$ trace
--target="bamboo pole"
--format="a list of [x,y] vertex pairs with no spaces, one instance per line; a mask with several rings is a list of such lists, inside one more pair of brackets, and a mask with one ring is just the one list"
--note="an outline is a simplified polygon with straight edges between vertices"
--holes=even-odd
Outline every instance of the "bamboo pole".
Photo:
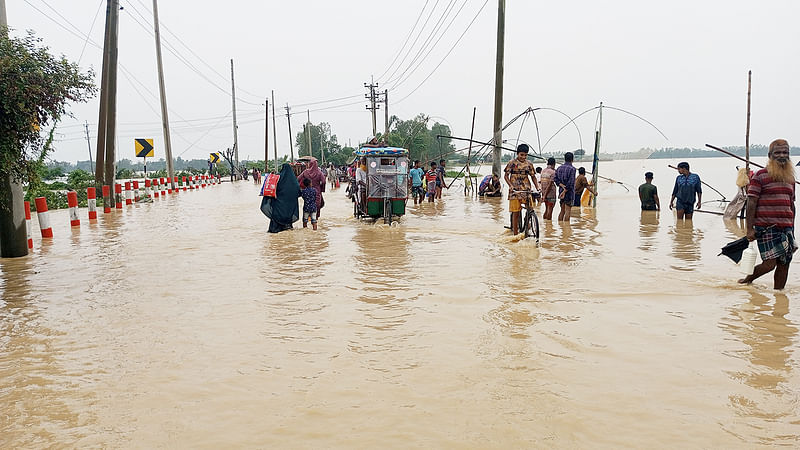
[[750,145],[749,141],[750,133],[751,94],[751,75],[752,71],[748,71],[748,82],[747,101],[747,105],[746,128],[745,157],[748,161],[745,166],[749,174],[750,167],[749,169]]
[[[476,107],[473,107],[473,113],[472,124],[470,138],[470,142],[468,151],[468,155],[466,163],[466,171],[468,178],[469,176],[472,183],[472,176],[470,168],[470,162],[473,143],[472,140],[474,136],[474,132],[476,113]],[[473,184],[472,188],[473,192],[475,192],[477,197],[477,188]],[[466,194],[466,184],[465,182],[465,196]]]

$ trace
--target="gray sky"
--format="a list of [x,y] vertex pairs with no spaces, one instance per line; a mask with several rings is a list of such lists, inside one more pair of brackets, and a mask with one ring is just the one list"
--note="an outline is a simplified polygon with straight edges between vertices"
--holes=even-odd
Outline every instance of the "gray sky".
[[[497,10],[497,0],[359,0],[229,1],[215,3],[179,0],[159,2],[162,42],[195,67],[194,71],[165,48],[164,61],[174,157],[201,158],[232,145],[230,59],[235,59],[239,127],[240,159],[264,159],[264,98],[275,90],[278,154],[289,154],[285,103],[293,104],[292,129],[299,132],[310,108],[312,122],[329,122],[340,143],[363,141],[371,132],[371,119],[366,107],[364,83],[374,75],[380,90],[389,89],[390,113],[406,120],[421,112],[451,126],[454,135],[469,137],[472,108],[477,107],[476,139],[490,140],[492,131]],[[751,144],[767,144],[778,136],[800,145],[797,110],[800,105],[800,27],[800,2],[795,0],[729,1],[553,1],[507,0],[504,123],[529,106],[555,108],[573,117],[601,103],[643,116],[670,137],[668,142],[643,121],[609,109],[603,115],[603,152],[627,152],[645,148],[745,145],[747,70],[753,70]],[[152,35],[152,1],[120,0],[120,64],[118,106],[118,157],[133,159],[134,138],[155,138],[156,157],[163,157],[154,42]],[[89,34],[93,42],[102,46],[106,0],[6,0],[9,24],[18,34],[27,28],[35,31],[53,51],[99,73],[102,51],[79,36]],[[76,118],[63,120],[53,159],[72,161],[89,159],[82,123],[88,120],[94,157],[98,100],[71,107]],[[537,116],[542,144],[566,123],[563,115],[543,109]],[[573,150],[581,145],[574,127],[568,127],[547,145],[545,151]],[[586,150],[591,149],[597,116],[593,111],[577,120]],[[538,147],[534,122],[526,121],[520,138]],[[503,137],[515,140],[521,128],[512,126]],[[444,13],[443,24],[431,40],[427,38]],[[337,102],[300,105],[350,96]],[[55,24],[47,15],[71,30],[73,34]],[[378,129],[384,127],[381,109]]]

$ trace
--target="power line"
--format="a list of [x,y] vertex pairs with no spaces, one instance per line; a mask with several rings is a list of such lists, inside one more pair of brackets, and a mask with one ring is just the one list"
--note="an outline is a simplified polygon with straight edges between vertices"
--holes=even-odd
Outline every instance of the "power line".
[[425,22],[419,30],[416,37],[403,58],[402,58],[400,63],[398,65],[389,76],[390,81],[392,79],[397,71],[402,65],[405,61],[409,54],[410,54],[411,50],[417,42],[428,22],[431,18],[440,0],[436,0],[436,2],[432,8],[425,21]]
[[403,77],[404,74],[407,73],[418,59],[421,54],[427,47],[439,30],[445,19],[451,12],[456,0],[450,0],[437,20],[432,29],[407,66],[397,77],[392,77],[384,83],[392,83]]
[[[161,26],[181,44],[194,56],[214,73],[226,82],[229,81],[226,75],[223,75],[190,48],[178,35],[173,32],[160,20],[159,21]],[[251,93],[244,89],[238,86],[238,90],[253,97],[260,98],[264,98],[264,96]],[[140,0],[135,0],[149,13],[153,14],[148,7]]]
[[397,59],[401,54],[408,42],[424,12],[430,0],[426,0],[424,5],[417,18],[414,24],[406,37],[403,44],[388,67],[384,71],[381,75],[377,77],[378,82],[380,82],[381,78],[392,68]]
[[441,60],[428,75],[428,76],[419,83],[411,92],[394,103],[395,105],[403,101],[409,97],[413,94],[434,74],[456,47],[477,19],[485,7],[489,0],[485,0],[483,4],[466,28],[459,37],[450,49]]
[[420,59],[418,64],[404,77],[395,83],[390,89],[395,89],[401,85],[406,81],[421,67],[423,62],[427,59],[441,40],[445,35],[462,11],[468,2],[470,0],[465,0],[459,9],[449,22],[447,26],[437,39],[431,46],[428,50],[426,54]]

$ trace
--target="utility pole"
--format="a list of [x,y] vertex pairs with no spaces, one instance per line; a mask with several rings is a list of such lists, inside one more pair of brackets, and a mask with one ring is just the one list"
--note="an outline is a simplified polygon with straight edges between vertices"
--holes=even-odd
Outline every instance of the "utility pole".
[[85,121],[85,131],[88,149],[89,158],[90,160],[90,172],[94,172],[94,168],[92,158],[92,152],[88,126],[88,121]]
[[376,89],[378,86],[378,84],[374,83],[374,78],[369,85],[364,82],[364,86],[369,89],[369,94],[365,94],[365,98],[366,98],[370,101],[370,105],[365,106],[367,110],[371,110],[372,116],[372,134],[374,137],[377,133],[376,114],[376,110],[379,109],[379,105],[377,105],[376,96]]
[[319,128],[320,134],[320,146],[321,160],[323,167],[325,162],[324,145],[324,140],[325,134],[324,129],[321,124]]
[[496,61],[495,92],[494,119],[494,147],[493,156],[492,173],[499,178],[501,177],[502,139],[502,120],[503,98],[504,49],[505,6],[505,0],[498,0],[497,40]]
[[[238,174],[239,168],[238,140],[238,129],[236,111],[235,83],[234,80],[234,61],[235,60],[231,59],[231,73],[232,95],[233,126],[234,142],[234,156],[237,172]],[[239,175],[237,175],[236,179],[239,179]]]
[[387,88],[384,92],[384,101],[385,123],[385,127],[384,140],[388,140],[389,128],[389,121],[388,98],[388,90]]
[[288,104],[287,102],[286,108],[285,106],[287,118],[289,131],[290,145],[290,162],[294,162],[293,145],[293,138],[291,128],[290,108]]
[[307,110],[306,136],[308,151],[309,156],[313,156],[311,139],[312,139],[311,127],[310,116],[310,110]]
[[274,91],[275,90],[271,91],[272,103],[272,113],[273,129],[273,133],[275,164],[275,170],[277,174],[279,172],[278,165],[277,133],[276,129],[275,108]]
[[[107,124],[106,121],[106,113],[108,102],[107,98],[108,80],[108,68],[109,56],[111,44],[110,44],[112,25],[112,1],[108,0],[107,4],[105,32],[104,36],[103,59],[101,77],[101,86],[99,106],[98,132],[96,150],[96,156],[95,185],[103,185],[105,180],[104,173],[105,149],[105,141]],[[103,201],[110,201],[107,197]]]
[[165,148],[165,153],[167,164],[167,169],[170,185],[173,189],[177,188],[174,181],[174,172],[169,125],[167,104],[161,52],[160,31],[157,6],[157,0],[153,0],[154,29],[156,48],[160,95],[162,118],[162,125]]
[[116,173],[116,108],[117,86],[118,46],[119,12],[119,0],[110,0],[111,6],[111,17],[112,23],[110,32],[108,70],[106,121],[104,174],[105,184],[109,186],[114,186]]
[[269,97],[266,100],[266,110],[265,115],[266,113],[265,122],[265,172],[269,172],[269,165],[268,161],[269,155]]
[[[22,257],[28,255],[27,234],[26,230],[23,188],[21,183],[9,174],[0,180],[0,205],[4,205],[0,210],[0,257]],[[6,13],[5,0],[0,0],[0,27],[6,28],[8,26]],[[7,35],[6,31],[1,34]]]

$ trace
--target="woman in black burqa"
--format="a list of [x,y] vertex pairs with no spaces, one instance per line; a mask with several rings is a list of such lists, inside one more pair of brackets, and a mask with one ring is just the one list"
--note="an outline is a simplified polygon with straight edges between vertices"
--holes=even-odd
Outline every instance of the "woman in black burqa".
[[261,210],[270,220],[268,232],[272,233],[276,233],[293,228],[292,223],[296,222],[299,218],[299,212],[298,199],[301,193],[298,181],[289,164],[285,163],[282,167],[280,173],[280,178],[277,184],[276,191],[276,197],[262,197]]

